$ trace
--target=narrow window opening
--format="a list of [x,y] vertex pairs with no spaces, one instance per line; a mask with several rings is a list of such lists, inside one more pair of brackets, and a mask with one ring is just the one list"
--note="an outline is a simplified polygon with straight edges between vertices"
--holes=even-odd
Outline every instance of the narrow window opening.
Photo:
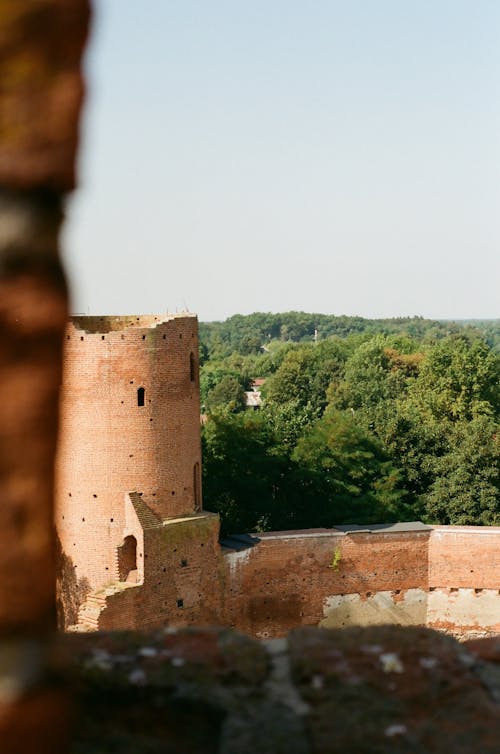
[[195,358],[193,352],[191,352],[190,355],[190,378],[191,382],[195,382],[196,375],[196,371]]
[[188,563],[187,559],[182,559],[181,562],[181,567],[187,567]]
[[195,462],[193,469],[193,485],[194,503],[195,511],[201,511],[201,492],[200,469],[199,462]]
[[145,404],[145,388],[141,387],[137,389],[137,405],[142,408]]
[[177,602],[177,606],[178,608],[182,608],[184,604],[183,601],[183,599],[178,599]]

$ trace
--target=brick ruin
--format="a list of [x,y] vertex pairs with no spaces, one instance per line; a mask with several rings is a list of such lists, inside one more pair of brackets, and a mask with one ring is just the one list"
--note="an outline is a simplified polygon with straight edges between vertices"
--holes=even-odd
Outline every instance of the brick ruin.
[[202,511],[200,480],[200,438],[197,319],[193,314],[163,316],[73,317],[66,330],[59,447],[56,466],[56,522],[60,546],[59,611],[62,625],[73,630],[133,629],[212,624],[233,627],[259,638],[278,638],[297,626],[317,625],[336,628],[354,625],[426,625],[464,636],[500,632],[500,527],[430,527],[417,523],[270,533],[254,536],[234,536],[218,542],[219,524],[217,515]]
[[[148,608],[141,607],[145,625],[158,624],[165,612],[163,605],[172,594],[171,573],[163,542],[186,531],[200,549],[206,538],[216,537],[216,517],[201,513],[200,447],[197,322],[193,314],[133,317],[74,317],[66,329],[64,378],[60,407],[61,427],[56,465],[56,520],[60,551],[60,609],[65,625],[76,623],[79,604],[88,597],[81,620],[97,627],[93,616],[104,598],[100,590],[104,586],[108,597],[125,589],[143,592],[136,586],[160,580],[166,592],[148,596]],[[184,602],[186,609],[200,600],[185,591]]]
[[390,624],[412,626],[422,625],[442,630],[462,638],[500,633],[500,527],[428,527],[421,524],[397,524],[370,528],[345,526],[338,529],[262,534],[254,546],[226,552],[223,556],[227,571],[228,594],[224,604],[224,623],[264,639],[279,636],[299,625],[316,625],[329,628]]
[[[482,640],[462,645],[450,638],[426,629],[381,626],[325,631],[303,628],[276,642],[255,641],[224,629],[56,635],[53,541],[54,456],[56,444],[63,336],[67,313],[67,291],[58,252],[64,197],[73,188],[79,112],[83,89],[80,64],[90,14],[87,0],[4,0],[0,12],[0,384],[4,398],[0,410],[0,751],[12,754],[111,754],[151,754],[158,751],[195,754],[320,754],[389,752],[497,754],[500,731],[500,641]],[[430,549],[437,573],[445,574],[449,565],[462,581],[452,588],[458,591],[494,563],[495,545],[470,555],[464,550],[473,544],[465,530],[456,534],[455,548],[431,534]],[[233,543],[231,569],[242,577],[271,556],[277,540],[270,534],[247,553],[246,543]],[[117,574],[122,579],[134,563],[134,548],[124,539]],[[171,582],[190,568],[176,562],[178,545],[171,541]],[[186,523],[180,539],[187,550],[190,539]],[[145,573],[143,591],[155,592]],[[219,565],[221,553],[214,538],[213,548]],[[348,558],[331,558],[341,569]],[[124,593],[138,593],[137,583]]]

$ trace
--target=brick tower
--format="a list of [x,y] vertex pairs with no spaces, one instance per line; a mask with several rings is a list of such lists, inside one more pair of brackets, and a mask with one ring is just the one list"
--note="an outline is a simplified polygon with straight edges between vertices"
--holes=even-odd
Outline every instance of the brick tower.
[[61,426],[56,469],[56,523],[65,570],[66,586],[72,569],[73,593],[64,597],[79,603],[90,592],[110,583],[130,580],[140,584],[144,579],[144,562],[149,556],[144,547],[144,529],[164,526],[164,521],[194,517],[201,511],[199,401],[197,319],[192,314],[166,316],[94,317],[73,317],[66,331],[64,373],[61,403]]

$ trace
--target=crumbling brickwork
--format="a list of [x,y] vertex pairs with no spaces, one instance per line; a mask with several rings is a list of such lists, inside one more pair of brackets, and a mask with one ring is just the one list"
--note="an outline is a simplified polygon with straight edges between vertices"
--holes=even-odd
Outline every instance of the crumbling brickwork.
[[[200,450],[197,322],[195,315],[179,315],[128,317],[74,317],[66,328],[64,377],[60,413],[61,427],[56,467],[56,523],[64,561],[66,584],[73,568],[75,589],[84,594],[120,579],[119,556],[125,537],[135,535],[126,522],[126,495],[135,491],[159,523],[165,519],[191,515],[201,510],[201,496],[199,488]],[[137,559],[149,557],[139,545]]]
[[500,633],[500,527],[466,527],[440,526],[434,528],[429,545],[429,594],[427,620],[427,625],[444,630],[449,630],[455,633],[479,634],[486,629],[490,632]]
[[[359,595],[365,600],[375,593],[383,591],[393,592],[396,599],[408,589],[419,589],[426,594],[428,586],[428,549],[429,531],[388,532],[344,534],[340,531],[323,530],[314,532],[281,532],[262,535],[255,546],[226,555],[228,571],[226,598],[226,619],[228,624],[248,633],[263,638],[281,636],[289,629],[302,625],[317,625],[323,620],[325,601],[333,595]],[[353,617],[346,620],[347,625],[358,622]]]
[[264,534],[254,538],[254,544],[226,553],[224,558],[226,569],[223,623],[262,638],[282,636],[290,629],[300,625],[318,625],[335,628],[353,625],[372,625],[390,623],[405,625],[429,625],[459,635],[489,634],[500,632],[500,527],[424,527],[403,532],[404,524],[368,532],[326,530]]
[[144,530],[144,574],[140,586],[116,590],[108,589],[105,604],[99,614],[96,628],[102,630],[119,628],[142,630],[165,626],[214,625],[222,620],[221,602],[223,589],[220,562],[220,549],[218,544],[219,520],[214,514],[202,514],[186,518],[166,520],[161,525]]
[[[135,529],[128,514],[128,531],[133,532],[139,556],[131,583],[110,584],[93,593],[79,613],[83,629],[143,629],[218,623],[263,639],[281,637],[296,626],[318,625],[329,628],[391,624],[414,626],[429,625],[463,637],[489,635],[500,631],[500,586],[496,562],[500,545],[500,528],[468,527],[426,527],[420,524],[386,526],[370,531],[319,530],[271,533],[231,539],[236,549],[218,546],[219,518],[210,512],[184,518],[151,521],[151,513],[138,494],[130,496],[129,506],[137,517]],[[491,555],[482,578],[476,582],[473,569],[465,567],[482,558],[485,551]],[[467,544],[467,557],[455,564],[459,544]]]

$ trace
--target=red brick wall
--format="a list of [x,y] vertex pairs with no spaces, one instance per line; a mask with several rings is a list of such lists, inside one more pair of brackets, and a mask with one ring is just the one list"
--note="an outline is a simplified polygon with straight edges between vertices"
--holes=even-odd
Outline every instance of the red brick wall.
[[[332,531],[287,533],[263,534],[257,546],[226,555],[225,615],[222,622],[252,635],[272,636],[281,635],[290,629],[300,625],[318,624],[323,617],[323,602],[330,595],[359,593],[366,596],[376,592],[386,590],[403,592],[412,588],[428,589],[428,550],[429,532],[361,533],[345,535]],[[336,550],[340,551],[340,560],[336,569],[330,567]]]
[[[221,551],[218,544],[218,518],[212,514],[203,514],[144,529],[144,544],[138,543],[139,572],[143,575],[144,583],[106,596],[106,608],[98,621],[101,629],[220,624],[234,627],[252,636],[268,637],[279,636],[300,625],[331,625],[342,611],[348,626],[361,622],[430,624],[456,633],[495,629],[500,623],[494,616],[496,610],[500,529],[482,528],[439,527],[433,531],[359,533],[343,534],[334,530],[324,530],[263,534],[255,545],[239,551]],[[346,598],[336,608],[337,596]]]
[[113,595],[106,600],[106,607],[99,620],[100,630],[123,628],[128,629],[146,629],[166,626],[213,625],[220,622],[222,589],[220,551],[218,542],[219,518],[213,514],[202,514],[197,516],[177,521],[165,522],[161,527],[144,530],[144,583],[138,587],[132,587]]
[[434,528],[431,534],[429,545],[429,584],[430,588],[448,587],[455,588],[500,589],[500,527],[463,527],[443,526]]
[[[75,567],[77,580],[92,589],[117,579],[117,547],[122,543],[125,523],[125,492],[142,491],[144,500],[158,511],[162,518],[192,513],[196,509],[192,469],[200,458],[197,320],[193,315],[176,315],[168,318],[152,317],[77,317],[69,324],[66,332],[63,388],[61,402],[61,430],[56,468],[56,523],[63,551]],[[138,388],[145,388],[144,406],[138,406]],[[195,358],[195,379],[191,380],[190,355]]]

